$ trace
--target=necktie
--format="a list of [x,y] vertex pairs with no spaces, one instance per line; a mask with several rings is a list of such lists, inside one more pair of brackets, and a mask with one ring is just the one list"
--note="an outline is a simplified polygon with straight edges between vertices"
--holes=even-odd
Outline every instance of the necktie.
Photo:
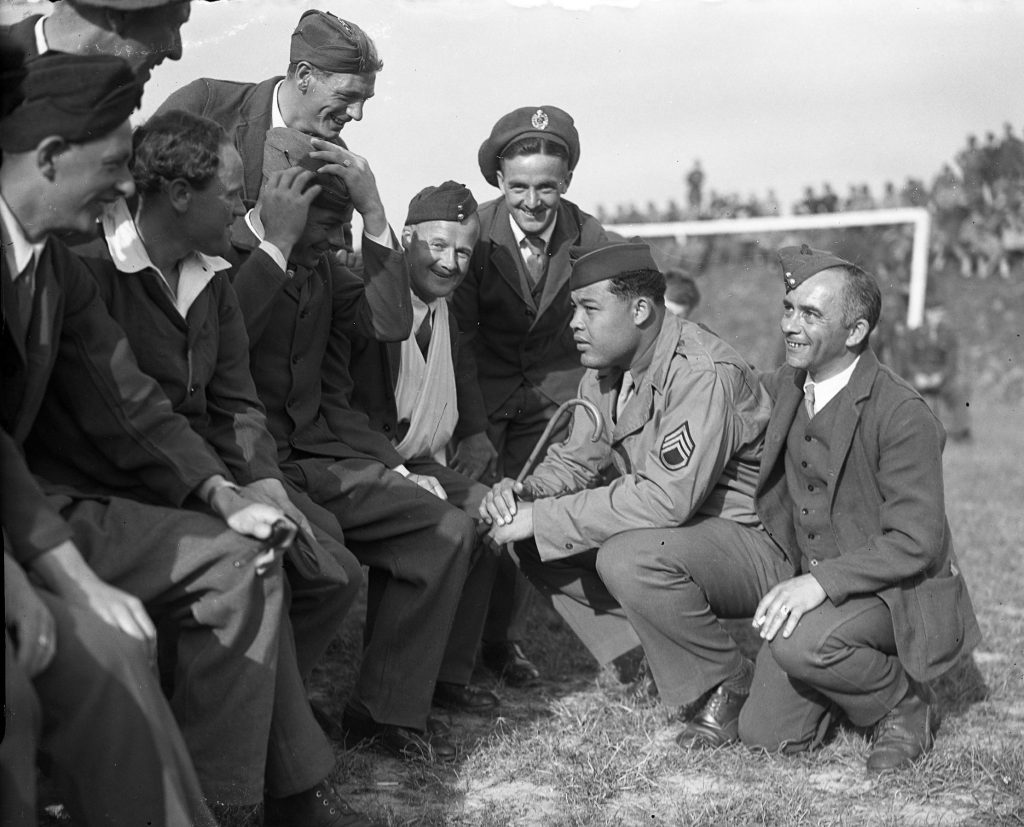
[[25,268],[14,281],[15,293],[17,297],[18,311],[26,336],[30,325],[33,307],[34,285],[34,256]]
[[809,419],[813,418],[815,412],[814,409],[814,387],[813,383],[808,383],[804,389],[804,404]]
[[532,235],[525,235],[524,241],[529,252],[526,263],[532,286],[536,286],[540,282],[544,275],[546,263],[545,246],[545,241],[540,236]]
[[432,329],[432,310],[429,309],[415,335],[416,342],[423,354],[426,355],[428,350]]
[[616,422],[620,419],[623,411],[625,407],[634,394],[634,383],[632,375],[629,371],[625,371],[622,377],[621,384],[616,404]]

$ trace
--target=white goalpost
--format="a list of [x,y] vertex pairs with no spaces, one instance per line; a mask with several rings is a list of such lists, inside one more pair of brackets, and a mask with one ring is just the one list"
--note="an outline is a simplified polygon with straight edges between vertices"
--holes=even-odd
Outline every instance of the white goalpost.
[[909,328],[917,328],[923,320],[931,219],[927,209],[920,207],[899,208],[789,216],[753,217],[644,224],[624,224],[608,225],[608,229],[625,237],[660,238],[673,238],[682,245],[688,236],[750,234],[781,232],[810,229],[838,229],[869,226],[910,224],[913,228],[913,238],[907,319]]

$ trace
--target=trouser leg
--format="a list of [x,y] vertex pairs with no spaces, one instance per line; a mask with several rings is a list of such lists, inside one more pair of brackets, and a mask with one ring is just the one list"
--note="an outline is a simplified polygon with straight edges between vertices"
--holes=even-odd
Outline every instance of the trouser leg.
[[36,754],[40,738],[42,715],[39,700],[28,676],[16,663],[14,642],[5,628],[4,669],[4,732],[0,744],[0,823],[14,827],[33,827],[36,823],[37,797],[36,774]]
[[328,739],[313,716],[298,665],[295,634],[287,611],[282,617],[273,711],[268,741],[266,773],[266,790],[271,797],[283,797],[307,790],[329,775],[335,763],[333,749]]
[[99,578],[139,597],[157,622],[170,621],[177,631],[176,663],[171,704],[208,799],[226,804],[252,804],[262,801],[266,755],[277,668],[279,632],[283,601],[282,573],[279,563],[260,576],[252,565],[260,543],[229,530],[221,519],[194,511],[145,505],[123,499],[62,501],[56,498],[74,531],[76,543]]
[[370,567],[375,609],[370,625],[372,633],[365,647],[359,679],[351,702],[379,722],[424,729],[434,687],[476,539],[474,525],[467,515],[376,462],[355,459],[338,461],[306,460],[285,463],[282,470],[314,499],[334,514],[344,531],[347,543],[360,562]]
[[691,703],[738,671],[743,660],[738,647],[718,619],[751,617],[762,595],[780,580],[792,574],[792,568],[765,533],[719,518],[700,518],[680,528],[633,530],[612,537],[599,551],[596,568],[610,592],[619,601],[642,642],[663,702],[670,707]]
[[148,646],[107,624],[88,610],[71,606],[46,591],[39,592],[56,620],[56,653],[50,665],[34,679],[35,686],[43,705],[45,722],[42,749],[52,758],[53,772],[62,800],[76,824],[143,824],[172,827],[213,824],[184,742],[149,661]]
[[640,641],[619,604],[608,590],[598,574],[595,564],[597,553],[593,550],[555,561],[541,562],[534,540],[515,543],[513,554],[530,582],[553,606],[599,663],[603,665],[638,646]]

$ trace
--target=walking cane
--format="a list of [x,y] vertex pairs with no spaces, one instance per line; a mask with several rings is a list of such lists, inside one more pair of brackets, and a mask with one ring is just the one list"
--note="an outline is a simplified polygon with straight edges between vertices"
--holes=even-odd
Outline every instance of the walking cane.
[[516,483],[522,483],[534,467],[537,461],[564,414],[577,406],[581,406],[585,408],[593,420],[594,430],[591,438],[591,442],[597,442],[602,432],[603,426],[603,418],[597,406],[591,401],[581,398],[572,398],[561,404],[556,410],[516,479]]

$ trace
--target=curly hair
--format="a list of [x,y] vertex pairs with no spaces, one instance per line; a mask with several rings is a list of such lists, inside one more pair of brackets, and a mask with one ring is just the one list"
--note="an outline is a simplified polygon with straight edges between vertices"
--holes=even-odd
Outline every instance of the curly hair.
[[185,180],[195,189],[204,189],[217,174],[221,147],[230,141],[223,128],[211,120],[180,110],[171,110],[151,118],[133,133],[134,156],[130,166],[137,189],[142,195],[160,192],[168,182],[179,179]]

